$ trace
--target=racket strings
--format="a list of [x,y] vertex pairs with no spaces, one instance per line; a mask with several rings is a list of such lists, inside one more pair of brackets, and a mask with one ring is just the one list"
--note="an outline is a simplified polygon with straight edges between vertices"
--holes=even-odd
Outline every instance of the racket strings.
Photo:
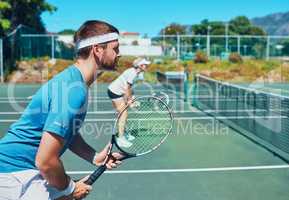
[[129,153],[139,154],[150,151],[158,146],[162,142],[169,132],[171,128],[171,116],[165,104],[161,101],[157,99],[145,99],[146,101],[139,101],[139,108],[130,110],[127,112],[129,113],[126,125],[126,132],[134,136],[135,138],[132,142],[132,146],[126,149]]

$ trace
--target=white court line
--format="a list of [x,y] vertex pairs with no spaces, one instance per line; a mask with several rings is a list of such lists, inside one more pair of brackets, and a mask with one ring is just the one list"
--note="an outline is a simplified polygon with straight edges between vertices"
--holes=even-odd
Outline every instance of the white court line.
[[[24,97],[0,97],[0,100],[29,100],[27,99],[31,96],[28,96]],[[89,99],[109,99],[109,97],[101,96],[97,96],[99,97],[89,97]]]
[[[13,104],[22,103],[28,103],[32,100],[0,100],[0,103],[8,103],[12,104],[13,102]],[[112,101],[108,99],[106,100],[96,100],[90,101],[90,100],[87,102],[91,103],[95,103],[106,102],[104,103],[109,102],[110,102]]]
[[[24,97],[0,97],[0,100],[29,100],[27,99],[31,96],[28,96]],[[95,97],[89,97],[89,99],[109,99],[109,97],[105,96],[99,96]]]
[[[285,119],[288,117],[280,116],[270,116],[266,117],[260,116],[240,116],[238,117],[175,117],[174,120],[204,120],[221,119],[276,119],[285,118]],[[115,119],[86,119],[85,122],[100,122],[115,121]],[[133,121],[137,121],[140,119],[130,119]],[[146,119],[149,120],[153,120],[151,119]],[[158,117],[157,120],[159,120]],[[0,121],[1,123],[1,119]]]
[[[184,111],[178,110],[174,111],[172,111],[172,113],[177,114],[185,114],[189,113],[192,114],[197,113],[201,113],[212,112],[212,113],[216,112],[218,111],[209,110],[204,111],[196,110],[191,110],[193,111],[188,110]],[[112,110],[113,111],[88,111],[87,114],[115,114],[116,112]],[[24,112],[0,112],[0,115],[10,115],[17,114],[21,114]],[[251,112],[255,111],[257,112],[262,111],[266,111],[264,110],[260,109],[258,110],[242,110],[242,112]],[[218,110],[219,113],[220,112],[236,112],[236,110]]]
[[[287,119],[287,117],[283,116],[246,116],[242,116],[234,117],[236,116],[231,117],[227,117],[226,116],[222,117],[175,117],[174,120],[212,120],[225,119],[223,120],[230,119]],[[115,119],[85,119],[84,122],[108,122],[115,121]],[[11,122],[15,122],[18,120],[16,119],[10,119],[8,120],[0,120],[0,123]],[[131,121],[137,121],[140,119],[131,119]],[[150,118],[146,120],[155,120]],[[156,118],[156,120],[159,120],[159,118]]]
[[[88,111],[87,114],[114,114],[117,112],[113,111]],[[21,114],[24,112],[0,112],[0,115],[10,115],[17,114]],[[183,114],[188,113],[195,113],[195,111],[173,111],[173,113],[177,113],[180,114],[185,113]],[[202,113],[204,112],[198,111],[196,112]]]
[[17,100],[20,99],[24,99],[24,100],[28,98],[30,96],[25,96],[27,97],[11,97],[13,98],[9,97],[0,97],[0,100],[6,100],[13,99]]
[[[110,119],[85,119],[84,122],[111,122],[117,120],[113,118]],[[0,120],[0,123],[2,123],[15,122],[19,120],[17,119],[9,119],[7,120]],[[152,118],[148,119],[144,119],[147,121],[156,120],[161,120],[158,118]],[[139,121],[139,119],[131,119],[131,121]],[[167,118],[162,119],[166,121],[167,121]]]
[[27,103],[31,101],[29,100],[0,100],[0,103],[11,103],[9,104],[14,103]]
[[[104,173],[109,174],[143,174],[162,173],[184,173],[205,172],[219,172],[240,171],[251,171],[255,170],[255,171],[259,170],[263,170],[284,169],[289,169],[289,165],[266,165],[264,166],[255,166],[235,167],[230,167],[210,168],[201,168],[181,169],[162,169],[142,170],[123,170],[107,171]],[[68,174],[73,175],[85,175],[93,173],[93,171],[67,171]]]
[[[5,99],[6,101],[13,100],[29,100],[27,99],[31,96],[28,96],[24,97],[0,97],[0,100],[4,101]],[[87,99],[92,100],[92,99],[96,100],[98,99],[102,100],[101,99],[109,100],[111,99],[107,96],[103,96],[95,95],[96,96],[91,96]],[[169,98],[175,99],[179,99],[179,97],[175,97],[175,95],[174,95],[171,97]],[[143,95],[139,95],[137,96],[141,96]],[[147,94],[150,95],[152,94]]]
[[[4,103],[2,104],[7,103],[13,104],[22,103],[28,103],[32,100],[31,99],[23,100],[19,100],[15,99],[13,100],[0,100],[0,103]],[[87,102],[92,103],[107,103],[107,102],[111,103],[111,100],[107,98],[99,99],[101,98],[97,98],[93,100],[90,100]],[[170,101],[175,102],[180,101],[183,99],[175,98],[170,98]]]

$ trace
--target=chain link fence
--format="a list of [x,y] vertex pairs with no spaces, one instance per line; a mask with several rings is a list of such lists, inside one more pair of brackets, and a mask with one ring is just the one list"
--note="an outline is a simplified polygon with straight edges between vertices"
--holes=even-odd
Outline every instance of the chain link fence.
[[[228,59],[229,54],[232,52],[236,52],[244,57],[262,59],[267,59],[265,60],[280,58],[289,59],[289,36],[269,36],[235,35],[160,35],[146,39],[150,40],[144,45],[152,47],[157,47],[162,52],[154,57],[182,60],[190,60],[194,59],[196,52],[201,51],[207,54],[207,57],[219,59]],[[0,41],[0,53],[1,81],[4,80],[5,73],[7,74],[15,69],[17,61],[44,57],[52,59],[56,59],[58,58],[72,60],[74,57],[74,50],[73,35],[37,34],[36,31],[26,26],[21,25]],[[137,48],[143,44],[130,44],[130,48],[136,47]],[[146,50],[144,54],[149,54],[144,56],[151,56],[153,53]],[[121,46],[125,46],[126,44],[121,43]],[[134,53],[133,48],[130,52]],[[135,57],[139,55],[131,55]],[[147,49],[151,48],[143,48]]]
[[246,35],[179,35],[165,35],[161,36],[153,37],[151,39],[153,45],[161,45],[163,52],[163,56],[173,58],[180,60],[188,59],[192,59],[197,51],[202,51],[210,57],[225,59],[227,58],[229,53],[236,52],[240,54],[241,56],[267,60],[272,59],[279,57],[289,57],[289,36],[268,36]]

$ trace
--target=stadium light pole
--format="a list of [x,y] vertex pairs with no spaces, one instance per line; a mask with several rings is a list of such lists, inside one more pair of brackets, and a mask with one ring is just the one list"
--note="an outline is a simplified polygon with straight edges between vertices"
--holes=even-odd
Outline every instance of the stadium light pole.
[[177,35],[177,61],[180,61],[180,36],[178,32]]
[[210,33],[211,27],[212,26],[208,25],[207,30],[207,56],[210,57]]
[[165,50],[165,26],[162,30],[162,42],[163,50]]
[[51,37],[51,58],[53,61],[55,57],[54,53],[55,45],[55,39],[53,34]]
[[267,36],[267,40],[266,49],[266,60],[268,61],[270,57],[270,36]]
[[248,55],[247,54],[247,48],[248,46],[247,45],[243,45],[244,51],[244,56]]
[[240,39],[240,35],[238,35],[237,40],[237,45],[238,53],[241,54],[240,47],[241,42]]
[[225,24],[225,34],[226,40],[225,49],[227,53],[228,51],[228,27],[229,25],[227,21]]
[[3,41],[4,40],[0,39],[0,67],[1,79],[1,83],[5,82],[4,81],[4,77],[3,62]]

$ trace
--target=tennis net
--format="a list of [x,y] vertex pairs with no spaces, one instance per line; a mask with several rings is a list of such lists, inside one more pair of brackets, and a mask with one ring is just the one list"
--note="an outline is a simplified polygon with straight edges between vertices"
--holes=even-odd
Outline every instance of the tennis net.
[[187,100],[188,82],[187,78],[187,74],[184,72],[168,71],[170,72],[158,72],[160,71],[156,72],[156,77],[158,81],[166,91],[169,94],[171,94],[178,97],[179,98],[183,98],[181,99]]
[[289,97],[279,95],[260,91],[246,87],[239,86],[234,84],[218,81],[202,75],[196,75],[195,80],[195,88],[194,105],[201,110],[237,131],[257,143],[288,161],[289,155],[289,115],[288,111],[289,107]]

